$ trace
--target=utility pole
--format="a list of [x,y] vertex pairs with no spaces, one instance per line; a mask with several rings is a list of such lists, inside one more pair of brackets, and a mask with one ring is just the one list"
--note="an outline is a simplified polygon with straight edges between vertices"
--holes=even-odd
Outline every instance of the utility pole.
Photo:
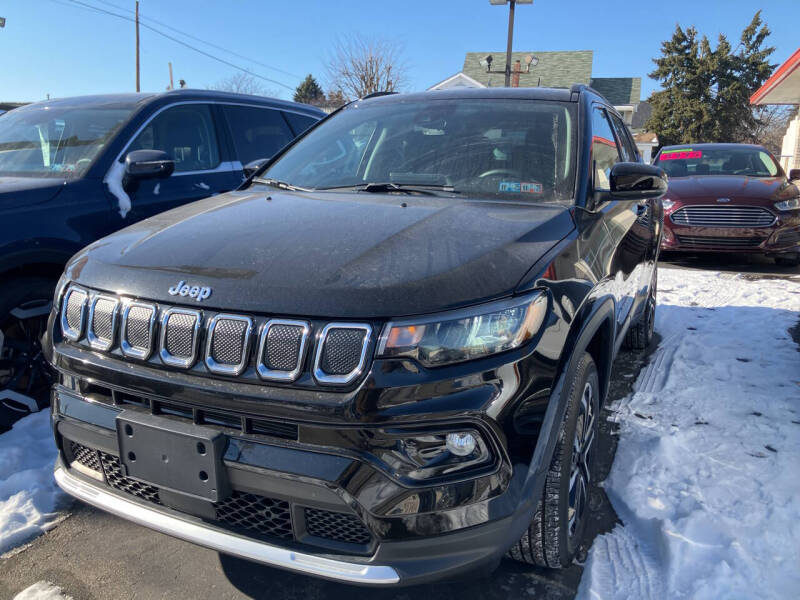
[[139,26],[139,2],[140,1],[136,0],[135,5],[135,21],[136,43],[136,93],[140,92],[140,49]]
[[507,42],[505,73],[505,87],[510,87],[511,81],[511,71],[512,49],[513,31],[516,0],[510,0]]
[[169,85],[168,90],[173,90],[174,88],[173,71],[171,62],[168,62],[169,70]]
[[[516,4],[532,4],[534,0],[489,0],[490,4],[495,5],[500,5],[509,4],[509,15],[507,39],[507,45],[505,71],[505,87],[510,87],[511,83],[512,67],[511,63],[512,57],[512,48],[515,8]],[[489,61],[489,69],[491,66],[491,61]],[[486,71],[491,73],[490,69]]]

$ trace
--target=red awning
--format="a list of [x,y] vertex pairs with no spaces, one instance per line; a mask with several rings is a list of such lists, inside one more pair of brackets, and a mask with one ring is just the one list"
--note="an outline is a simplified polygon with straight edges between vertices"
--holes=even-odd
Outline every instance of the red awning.
[[751,105],[788,104],[800,104],[800,49],[798,49],[787,61],[778,68],[762,87],[753,94],[750,99]]

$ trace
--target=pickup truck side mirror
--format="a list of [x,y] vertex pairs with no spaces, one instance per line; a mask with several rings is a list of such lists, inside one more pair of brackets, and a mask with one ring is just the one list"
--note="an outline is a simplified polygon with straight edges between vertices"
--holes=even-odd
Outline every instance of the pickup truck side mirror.
[[644,199],[653,199],[662,197],[666,193],[668,186],[668,180],[665,172],[661,168],[641,163],[616,163],[611,169],[609,178],[611,198],[618,200],[627,200],[636,201]]
[[129,180],[141,179],[164,178],[168,177],[174,172],[175,164],[174,160],[165,152],[158,150],[136,150],[127,154],[125,161],[125,175]]
[[789,172],[789,180],[792,181],[800,180],[800,169],[791,169]]
[[258,170],[270,160],[269,158],[261,158],[252,161],[248,163],[243,167],[243,171],[245,178],[249,178],[253,176]]

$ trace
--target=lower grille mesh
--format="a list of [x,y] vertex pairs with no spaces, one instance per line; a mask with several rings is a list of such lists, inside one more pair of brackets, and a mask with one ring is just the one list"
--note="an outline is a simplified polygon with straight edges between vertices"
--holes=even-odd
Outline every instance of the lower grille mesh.
[[[237,529],[243,529],[286,540],[294,540],[294,532],[290,502],[238,491],[225,500],[214,504],[216,512],[216,521]],[[92,449],[76,442],[69,441],[70,451],[74,460],[87,467],[105,474],[106,483],[112,488],[150,503],[161,505],[158,488],[135,480],[124,475],[119,458],[105,452]],[[355,515],[305,507],[306,530],[309,535],[322,538],[352,544],[364,545],[371,542],[371,533]]]
[[159,498],[158,488],[135,480],[127,477],[123,474],[119,459],[115,456],[100,451],[100,457],[103,469],[108,485],[115,489],[152,503],[161,505]]
[[76,442],[70,441],[70,453],[72,456],[72,460],[94,471],[101,472],[101,466],[97,451]]
[[748,237],[744,238],[738,237],[719,237],[678,235],[677,238],[680,243],[688,246],[692,246],[700,248],[711,247],[752,248],[758,247],[765,239],[757,237]]
[[285,539],[293,539],[293,534],[290,507],[288,502],[247,493],[234,492],[232,496],[223,502],[215,504],[216,508],[217,519],[232,526],[256,531],[263,534],[279,537]]
[[371,536],[369,532],[355,515],[308,508],[305,511],[307,532],[311,535],[343,542],[363,545],[369,543]]

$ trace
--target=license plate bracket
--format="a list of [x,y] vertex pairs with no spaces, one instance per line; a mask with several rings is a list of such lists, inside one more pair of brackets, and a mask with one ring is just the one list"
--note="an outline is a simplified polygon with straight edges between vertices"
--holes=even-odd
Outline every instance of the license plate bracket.
[[124,410],[116,418],[116,423],[121,465],[126,476],[175,492],[215,502],[223,500],[230,494],[230,486],[222,459],[227,443],[226,435],[217,430],[136,411]]

